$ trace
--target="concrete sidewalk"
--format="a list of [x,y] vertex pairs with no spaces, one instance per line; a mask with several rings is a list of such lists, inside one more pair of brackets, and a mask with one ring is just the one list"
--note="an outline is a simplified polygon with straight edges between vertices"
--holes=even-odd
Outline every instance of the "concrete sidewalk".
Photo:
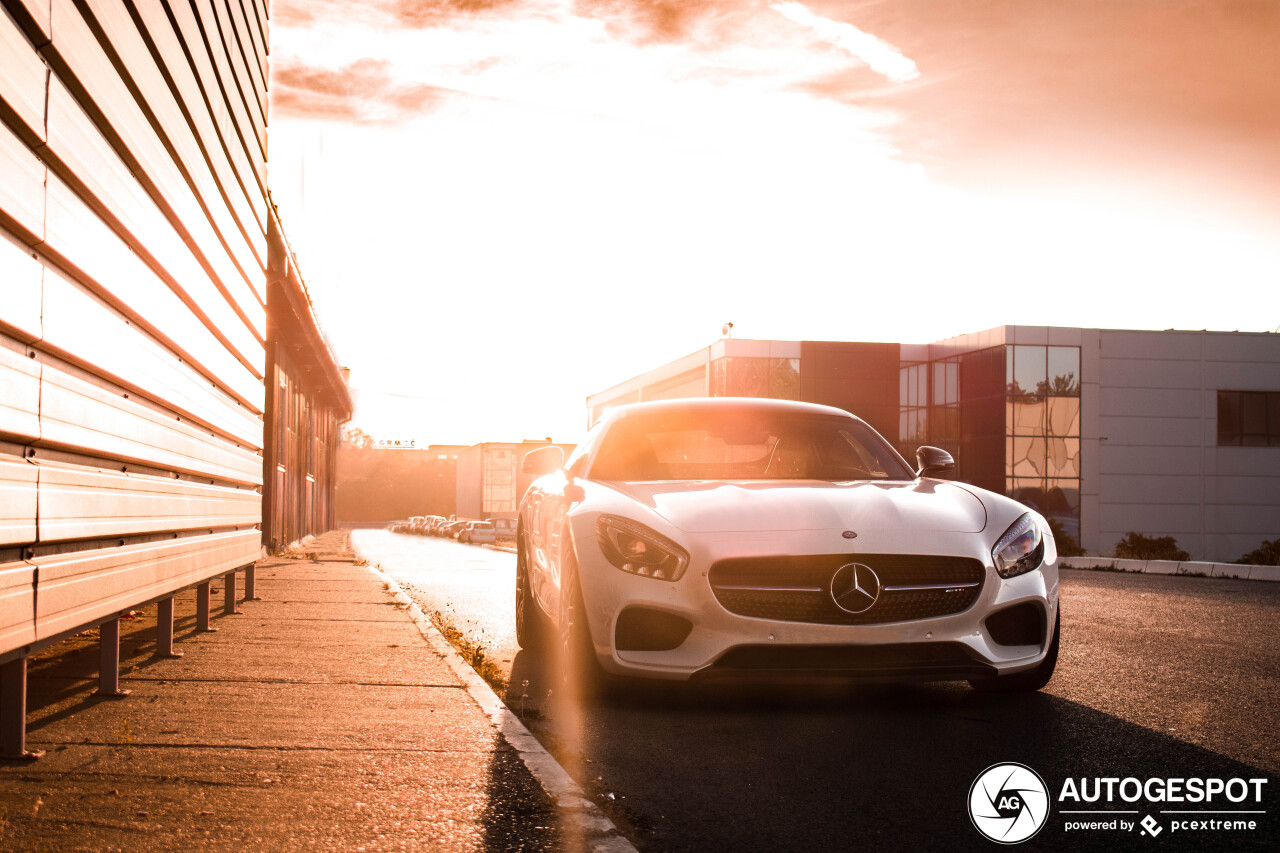
[[194,592],[177,597],[175,630],[182,659],[155,659],[155,605],[121,624],[121,686],[132,694],[122,699],[95,698],[98,659],[96,630],[30,658],[27,745],[47,752],[35,763],[0,763],[0,850],[326,849],[331,850],[550,850],[598,847],[549,796],[498,727],[495,710],[482,708],[448,647],[422,630],[392,584],[351,558],[345,533],[334,532],[312,541],[302,557],[268,559],[257,564],[256,600],[239,602],[236,616],[215,611],[214,633],[196,633]]

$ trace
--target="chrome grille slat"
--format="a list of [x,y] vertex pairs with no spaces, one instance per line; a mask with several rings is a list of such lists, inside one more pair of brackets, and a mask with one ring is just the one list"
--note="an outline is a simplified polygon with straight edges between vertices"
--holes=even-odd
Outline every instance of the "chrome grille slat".
[[[962,612],[972,606],[980,594],[987,573],[981,561],[971,558],[931,555],[833,555],[785,556],[723,560],[713,565],[707,576],[718,602],[734,614],[778,621],[841,625],[876,624],[931,618]],[[883,587],[878,602],[864,613],[849,613],[836,606],[829,593],[832,576],[843,564],[860,563],[874,569]]]

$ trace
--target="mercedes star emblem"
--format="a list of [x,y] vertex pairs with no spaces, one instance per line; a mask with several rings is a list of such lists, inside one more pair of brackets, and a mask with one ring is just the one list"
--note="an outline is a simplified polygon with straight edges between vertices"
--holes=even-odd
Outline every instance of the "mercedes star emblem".
[[882,589],[880,579],[868,565],[853,563],[843,566],[835,572],[831,580],[830,591],[834,603],[842,610],[851,614],[861,614],[870,609],[877,601]]

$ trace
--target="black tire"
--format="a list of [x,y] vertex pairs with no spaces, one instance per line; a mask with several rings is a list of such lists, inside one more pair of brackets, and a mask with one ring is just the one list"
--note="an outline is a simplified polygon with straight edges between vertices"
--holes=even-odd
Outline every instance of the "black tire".
[[1042,662],[1035,669],[1011,675],[969,680],[971,687],[980,692],[1029,692],[1039,690],[1047,685],[1055,670],[1059,652],[1061,602],[1057,611],[1053,635],[1048,652]]
[[560,610],[557,628],[559,673],[562,686],[570,697],[593,698],[601,693],[606,681],[605,675],[595,655],[587,620],[587,614],[577,569],[576,559],[571,558],[562,565]]
[[525,544],[522,536],[517,538],[517,554],[515,604],[516,638],[520,648],[531,651],[538,651],[545,648],[548,629],[545,618],[532,595]]

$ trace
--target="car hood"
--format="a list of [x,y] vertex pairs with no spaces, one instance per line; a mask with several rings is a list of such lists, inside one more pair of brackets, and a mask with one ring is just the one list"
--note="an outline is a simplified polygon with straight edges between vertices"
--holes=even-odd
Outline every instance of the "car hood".
[[805,481],[756,481],[735,483],[681,482],[609,483],[611,487],[644,504],[680,529],[693,533],[787,531],[825,529],[864,531],[877,530],[923,530],[978,533],[986,527],[986,509],[977,496],[963,487],[945,482],[925,480],[907,483],[836,483]]

